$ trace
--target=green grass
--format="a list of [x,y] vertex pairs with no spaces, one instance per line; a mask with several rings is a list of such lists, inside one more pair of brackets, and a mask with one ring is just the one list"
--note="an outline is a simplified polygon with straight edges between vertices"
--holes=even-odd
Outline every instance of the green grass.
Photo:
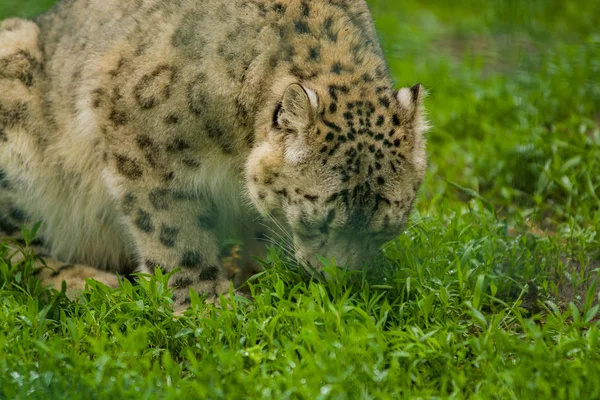
[[[132,286],[127,280],[116,291],[91,281],[80,302],[70,302],[61,291],[44,288],[32,274],[33,255],[16,264],[4,245],[0,265],[0,398],[301,398],[305,399],[386,398],[553,398],[600,398],[600,329],[598,289],[600,270],[600,31],[597,25],[598,2],[549,0],[433,2],[372,0],[373,13],[397,85],[423,84],[431,90],[427,103],[434,128],[429,135],[430,169],[409,230],[384,248],[385,259],[366,274],[349,274],[330,269],[335,278],[326,284],[309,281],[274,248],[265,262],[268,269],[252,281],[253,301],[235,297],[230,308],[216,309],[195,298],[185,318],[173,319],[166,276],[156,276]],[[47,1],[3,2],[0,15],[31,15],[51,4]]]

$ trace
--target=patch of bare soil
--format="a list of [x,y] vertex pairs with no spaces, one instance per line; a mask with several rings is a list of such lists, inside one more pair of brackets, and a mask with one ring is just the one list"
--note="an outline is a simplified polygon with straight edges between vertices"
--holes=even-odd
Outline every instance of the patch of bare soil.
[[598,290],[600,290],[600,260],[591,261],[588,265],[584,266],[577,260],[570,258],[563,258],[561,267],[556,269],[555,274],[552,280],[556,285],[556,293],[552,293],[557,297],[558,305],[562,308],[566,308],[569,303],[572,302],[578,305],[584,305],[588,290],[593,287],[595,291],[595,296],[594,303],[598,304]]

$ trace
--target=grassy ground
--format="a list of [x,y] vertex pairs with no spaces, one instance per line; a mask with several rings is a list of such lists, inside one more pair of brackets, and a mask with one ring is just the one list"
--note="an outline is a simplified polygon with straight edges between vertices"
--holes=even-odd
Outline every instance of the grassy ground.
[[[254,302],[236,298],[229,309],[217,310],[196,300],[185,318],[173,320],[164,276],[133,286],[127,282],[115,292],[91,281],[81,303],[69,302],[60,291],[44,289],[31,274],[31,260],[13,266],[7,249],[2,250],[6,262],[0,261],[0,398],[301,398],[305,399],[386,398],[600,398],[600,331],[598,292],[600,261],[600,30],[597,26],[600,2],[546,0],[514,1],[465,0],[457,2],[372,0],[373,11],[390,66],[399,86],[420,82],[431,90],[427,102],[434,128],[429,135],[430,170],[409,230],[385,248],[386,259],[366,277],[340,276],[327,284],[308,282],[272,248],[267,271],[253,281]],[[0,15],[30,15],[50,5],[50,1],[3,1]]]

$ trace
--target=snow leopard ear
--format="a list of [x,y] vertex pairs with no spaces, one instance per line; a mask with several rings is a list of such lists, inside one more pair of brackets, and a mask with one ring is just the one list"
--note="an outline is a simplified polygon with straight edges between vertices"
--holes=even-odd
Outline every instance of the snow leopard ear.
[[403,109],[406,113],[409,120],[412,120],[419,115],[423,103],[423,99],[426,95],[426,92],[423,88],[419,83],[409,88],[404,88],[400,89],[397,93],[397,99]]
[[281,101],[276,108],[273,120],[274,126],[282,130],[289,132],[300,132],[304,131],[314,123],[318,101],[316,93],[309,89],[305,88],[298,84],[291,84],[286,89]]
[[427,93],[419,83],[409,88],[403,88],[398,91],[397,98],[403,112],[405,121],[409,121],[412,128],[409,134],[412,134],[413,149],[412,150],[412,161],[416,168],[420,173],[424,174],[426,169],[426,141],[425,134],[430,127],[426,118],[426,112],[423,105],[423,100]]

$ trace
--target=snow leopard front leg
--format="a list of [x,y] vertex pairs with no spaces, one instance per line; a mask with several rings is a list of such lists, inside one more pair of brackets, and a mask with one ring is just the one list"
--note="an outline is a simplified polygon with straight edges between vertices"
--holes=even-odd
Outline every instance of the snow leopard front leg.
[[190,304],[189,292],[190,288],[213,299],[229,290],[229,282],[219,260],[220,250],[215,232],[216,224],[216,211],[211,199],[200,196],[195,192],[182,190],[172,182],[157,182],[151,175],[143,178],[138,174],[142,167],[132,159],[124,160],[123,156],[117,155],[115,159],[116,167],[115,175],[108,178],[108,181],[125,179],[126,185],[122,185],[120,207],[136,243],[141,272],[153,273],[156,267],[160,267],[167,272],[181,268],[170,281],[174,291],[175,310],[182,310]]
[[[214,131],[228,131],[224,129],[211,129],[210,119],[195,101],[196,81],[201,81],[196,71],[187,71],[188,64],[176,66],[141,62],[138,55],[126,53],[117,56],[107,52],[100,65],[101,72],[94,74],[90,91],[81,106],[91,117],[92,137],[97,136],[103,148],[103,168],[100,175],[113,199],[117,203],[129,234],[133,239],[141,271],[152,273],[157,266],[168,272],[182,268],[170,281],[174,288],[175,308],[180,311],[189,304],[189,288],[213,298],[229,290],[229,284],[219,258],[220,248],[216,233],[218,215],[214,193],[222,197],[219,190],[209,190],[218,179],[213,176],[211,168],[222,171],[232,158],[216,143]],[[203,185],[202,177],[208,177],[209,184]],[[114,65],[113,60],[123,60]]]

